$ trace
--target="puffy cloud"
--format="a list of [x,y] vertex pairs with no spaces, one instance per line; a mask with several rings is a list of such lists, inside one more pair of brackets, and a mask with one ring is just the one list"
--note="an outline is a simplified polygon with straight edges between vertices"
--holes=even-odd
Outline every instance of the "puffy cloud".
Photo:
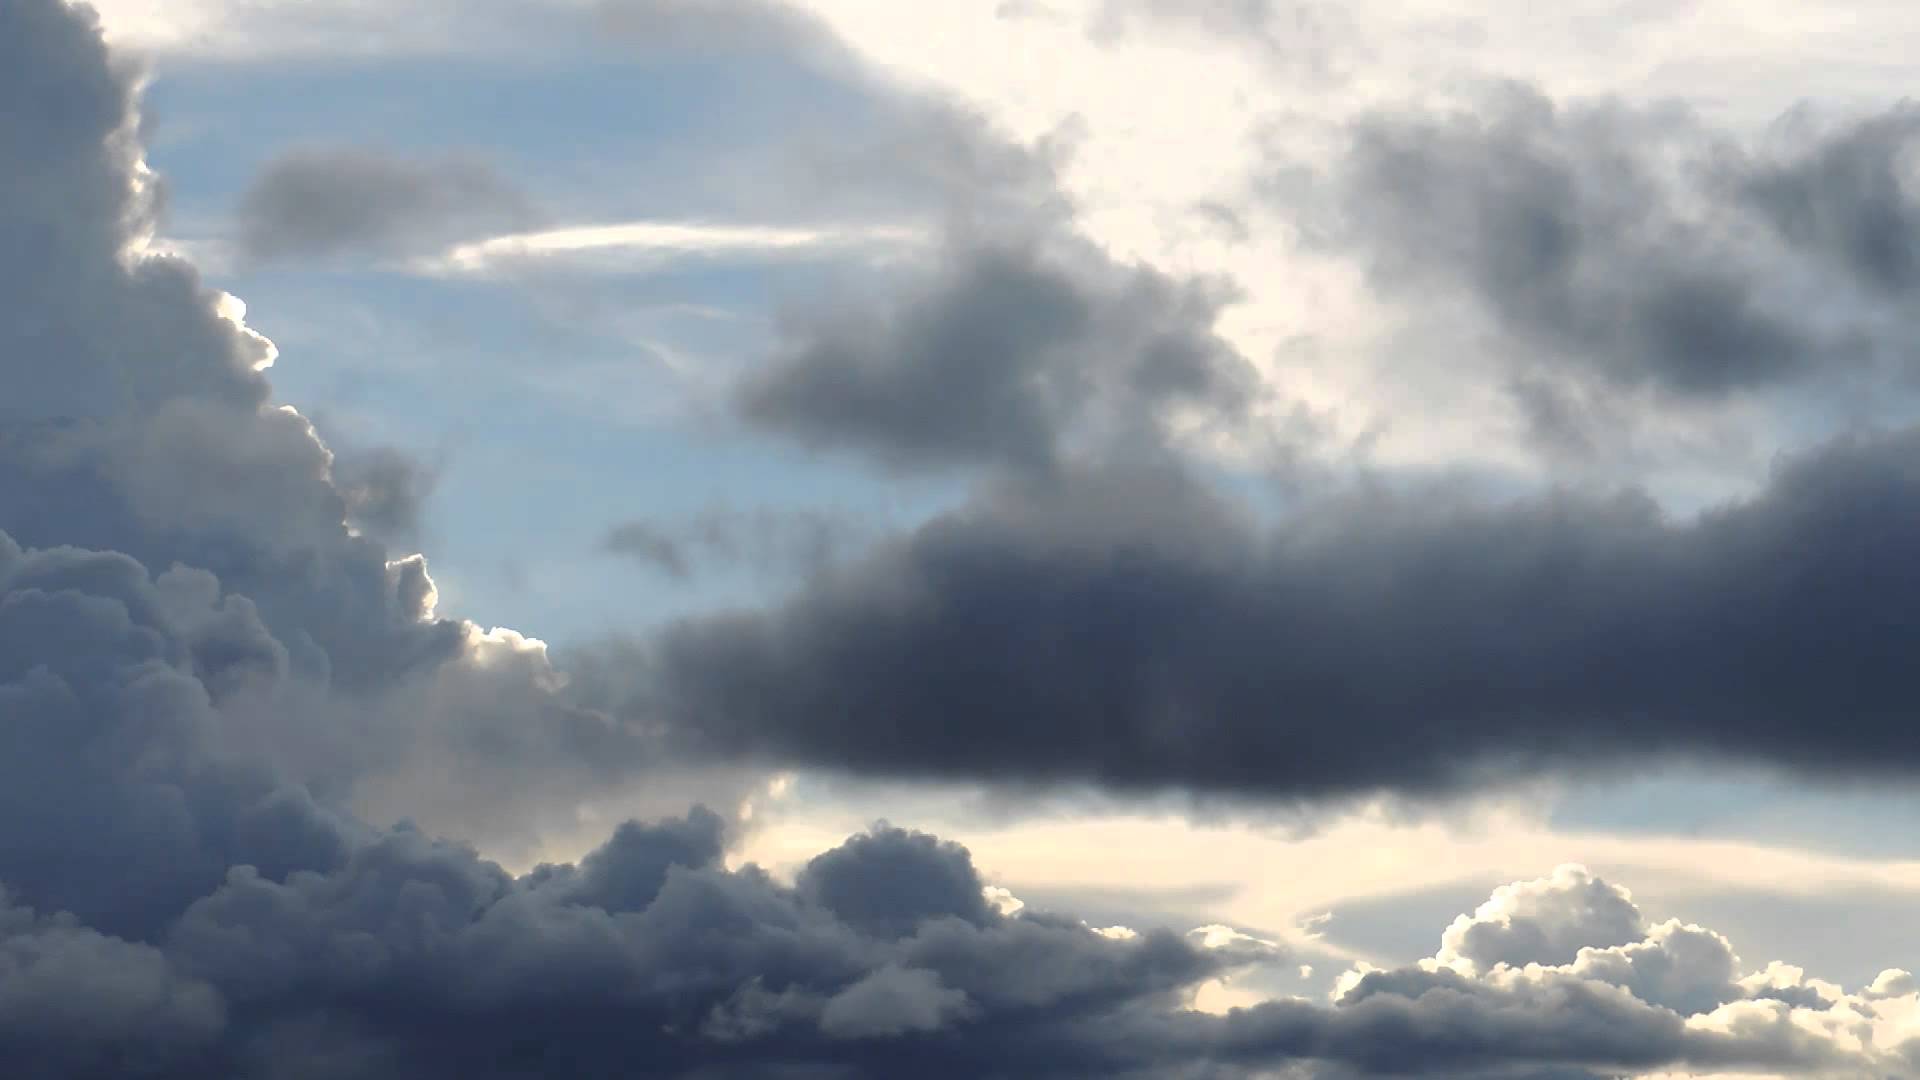
[[286,656],[243,598],[225,597],[202,574],[178,569],[155,581],[126,556],[64,549],[24,553],[0,532],[0,601],[0,703],[4,703],[6,756],[0,767],[0,848],[8,852],[6,875],[18,898],[41,910],[74,912],[91,924],[120,934],[147,937],[223,878],[227,867],[239,861],[276,870],[332,867],[345,849],[341,829],[300,790],[283,788],[269,772],[221,754],[217,695],[240,695],[280,677]]
[[987,922],[992,912],[966,850],[954,844],[942,844],[932,836],[891,828],[880,828],[810,862],[798,877],[799,891],[849,924],[879,936],[903,937],[928,918],[953,917],[977,926]]
[[[685,821],[630,827],[577,868],[548,866],[516,880],[468,851],[402,829],[368,842],[332,874],[297,873],[275,883],[244,867],[184,915],[167,939],[167,953],[182,969],[219,987],[232,1008],[253,1020],[229,1031],[229,1058],[267,1077],[294,1063],[264,1059],[286,1048],[280,1035],[329,1021],[352,1035],[363,1059],[395,1062],[393,1076],[597,1075],[635,1055],[656,1075],[684,1075],[709,1065],[834,1067],[877,1076],[889,1064],[950,1062],[939,1075],[974,1075],[1009,1040],[1026,1041],[1044,1067],[1034,1075],[1070,1075],[1075,1047],[1071,1020],[1122,1015],[1158,991],[1219,970],[1220,964],[1164,934],[1142,943],[1115,943],[1071,922],[985,917],[979,926],[933,910],[875,927],[855,924],[753,868],[689,867],[712,852],[677,848],[676,838],[707,827],[698,813]],[[945,888],[952,868],[935,861],[862,862],[878,832],[820,857],[878,894]],[[645,888],[620,890],[608,907],[583,884],[611,861],[668,868]],[[1005,959],[1016,949],[1057,970],[1050,984],[1036,985]],[[973,878],[963,849],[942,847]],[[969,1027],[959,1044],[940,1036],[955,1025]]]
[[0,1048],[13,1075],[38,1080],[77,1076],[159,1076],[204,1060],[201,1055],[217,1041],[227,1022],[224,1000],[213,987],[180,974],[159,949],[102,935],[67,915],[44,917],[9,903],[6,892],[0,888]]
[[1159,447],[1176,421],[1198,415],[1203,425],[1230,426],[1246,419],[1259,390],[1252,366],[1213,332],[1213,324],[1228,295],[1215,282],[1174,280],[1146,267],[1121,267],[1076,238],[1046,229],[1026,236],[991,238],[952,237],[928,278],[897,297],[797,327],[783,356],[740,388],[739,407],[747,421],[812,447],[862,450],[897,468],[982,464],[1045,470],[1073,457]]
[[1640,914],[1626,891],[1592,876],[1582,867],[1570,865],[1559,868],[1551,878],[1502,886],[1473,915],[1460,917],[1445,932],[1437,959],[1466,972],[1487,971],[1498,965],[1560,964],[1572,961],[1584,948],[1621,946],[1643,936]]
[[[417,471],[387,456],[355,455],[340,463],[296,410],[269,405],[272,345],[244,325],[242,304],[205,286],[189,263],[149,252],[158,186],[141,161],[133,73],[111,60],[86,9],[38,0],[0,10],[0,94],[36,104],[0,120],[0,383],[0,520],[13,546],[39,551],[6,585],[16,626],[56,618],[79,636],[60,649],[29,629],[8,663],[6,692],[31,697],[35,716],[88,715],[73,731],[108,728],[137,694],[184,730],[217,730],[222,747],[331,805],[418,818],[443,828],[494,830],[519,843],[596,795],[620,786],[650,760],[641,739],[570,704],[542,646],[435,615],[426,564],[348,526],[351,519],[383,534],[406,531],[424,488]],[[58,563],[73,580],[55,590],[37,580]],[[147,809],[143,828],[192,817]],[[41,655],[46,671],[11,659]],[[510,759],[519,782],[498,782]]]
[[1624,894],[1574,869],[1504,889],[1463,925],[1498,926],[1494,940],[1455,926],[1442,950],[1475,956],[1470,975],[1435,965],[1361,975],[1335,1005],[1275,1000],[1213,1017],[1185,1010],[1199,988],[1252,964],[1289,962],[1285,951],[1223,928],[1104,934],[1075,919],[1023,909],[1004,915],[962,846],[883,825],[813,859],[787,887],[754,866],[723,867],[724,820],[697,809],[681,819],[624,825],[576,866],[541,866],[522,876],[406,825],[381,833],[324,811],[261,766],[227,760],[214,684],[239,697],[286,675],[262,623],[204,572],[176,570],[155,581],[125,555],[25,549],[0,541],[0,617],[9,774],[0,785],[10,887],[56,917],[0,910],[0,1005],[0,1043],[22,1075],[309,1077],[601,1076],[618,1067],[660,1076],[771,1075],[796,1067],[849,1076],[931,1076],[1256,1075],[1305,1061],[1357,1073],[1746,1067],[1866,1075],[1886,1062],[1856,1034],[1867,1009],[1896,1005],[1897,978],[1877,980],[1873,998],[1797,1004],[1780,993],[1777,969],[1736,984],[1693,939],[1716,940],[1669,922],[1622,946],[1581,949],[1569,965],[1513,967],[1643,925]]
[[948,1022],[965,1014],[968,1000],[963,992],[944,988],[935,972],[891,967],[878,970],[829,1000],[821,1011],[820,1029],[829,1036],[844,1038],[870,1038],[939,1030]]

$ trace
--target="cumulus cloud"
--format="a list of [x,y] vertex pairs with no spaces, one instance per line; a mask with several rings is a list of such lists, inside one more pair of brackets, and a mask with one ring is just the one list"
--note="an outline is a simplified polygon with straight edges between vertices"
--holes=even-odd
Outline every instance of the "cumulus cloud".
[[437,469],[396,448],[376,446],[343,454],[336,446],[331,478],[346,502],[348,522],[386,540],[406,540],[418,535],[425,504],[439,480]]
[[1230,293],[1217,282],[1174,280],[1148,268],[1120,266],[1072,237],[1050,230],[1013,239],[953,238],[927,279],[898,297],[798,326],[782,356],[740,388],[739,409],[749,422],[812,447],[861,450],[895,467],[918,468],[964,464],[1047,470],[1072,457],[1160,446],[1183,409],[1217,426],[1246,418],[1259,386],[1251,365],[1215,334],[1213,324]]
[[40,916],[30,909],[10,904],[6,892],[0,889],[0,1048],[14,1074],[33,1080],[78,1076],[166,1075],[168,1070],[192,1063],[219,1038],[228,1021],[225,1001],[214,987],[180,974],[160,949],[107,936],[80,924],[72,915]]
[[[294,408],[270,406],[273,345],[243,323],[244,306],[205,285],[189,263],[147,250],[156,224],[155,183],[141,159],[132,72],[110,61],[96,29],[80,9],[38,0],[6,7],[0,42],[0,93],[38,104],[0,119],[0,238],[0,445],[0,526],[26,560],[6,584],[23,657],[44,654],[25,612],[124,643],[102,654],[81,641],[33,666],[6,665],[41,716],[63,710],[96,718],[124,702],[104,690],[134,658],[164,661],[172,668],[128,683],[169,703],[154,714],[218,732],[222,745],[324,803],[524,843],[595,795],[623,786],[651,760],[643,739],[573,705],[540,642],[439,616],[425,561],[377,540],[410,527],[426,485],[420,472],[399,459],[364,453],[337,459]],[[162,833],[191,813],[148,811],[126,819]],[[139,784],[123,789],[102,773],[107,799],[135,799]],[[199,874],[197,860],[181,856],[161,876]],[[731,803],[738,780],[716,781],[715,796]],[[80,575],[56,590],[41,585],[41,576]],[[66,672],[72,664],[97,664],[83,676]],[[164,843],[144,857],[166,864]]]
[[1584,868],[1570,865],[1559,869],[1552,878],[1511,884],[1495,890],[1491,898],[1470,916],[1462,916],[1445,931],[1437,958],[1468,973],[1489,970],[1499,965],[1558,964],[1571,962],[1583,948],[1619,946],[1639,939],[1643,932],[1640,915],[1628,892],[1589,875]]
[[[1917,1004],[1891,972],[1865,991],[1792,1005],[1750,978],[1695,960],[1669,921],[1624,946],[1585,947],[1566,965],[1496,963],[1464,974],[1439,962],[1352,975],[1332,1005],[1280,998],[1210,1017],[1180,1005],[1198,985],[1253,963],[1286,960],[1272,949],[1204,948],[1162,929],[1117,936],[1048,913],[995,911],[963,847],[883,825],[813,859],[789,888],[755,867],[723,868],[720,819],[698,810],[682,819],[627,825],[578,865],[544,865],[515,878],[470,851],[406,828],[358,832],[328,868],[270,871],[239,864],[145,942],[108,937],[71,918],[0,908],[0,1000],[22,1005],[0,1014],[0,1040],[23,1075],[300,1077],[345,1071],[355,1076],[598,1076],[617,1066],[669,1077],[811,1069],[830,1075],[1071,1076],[1204,1074],[1248,1078],[1300,1061],[1363,1075],[1555,1069],[1579,1075],[1659,1068],[1865,1075],[1897,1065],[1898,1015]],[[1569,912],[1591,905],[1593,878],[1568,867],[1548,878],[1503,889],[1474,918],[1490,923],[1517,910]],[[1687,971],[1695,997],[1641,997],[1674,983],[1617,978],[1620,956],[1652,971]],[[1858,1031],[1879,1024],[1887,1038],[1862,1042]]]

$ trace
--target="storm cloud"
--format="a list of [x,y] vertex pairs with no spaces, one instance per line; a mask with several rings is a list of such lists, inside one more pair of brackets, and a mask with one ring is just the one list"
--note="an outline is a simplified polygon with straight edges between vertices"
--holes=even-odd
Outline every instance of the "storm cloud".
[[1644,495],[1561,492],[1506,502],[1473,500],[1415,485],[1305,503],[1268,526],[1183,472],[1118,470],[1002,487],[814,583],[794,601],[771,611],[689,620],[658,644],[638,708],[709,751],[895,775],[1039,780],[1312,797],[1393,790],[1440,792],[1548,768],[1582,770],[1696,756],[1773,765],[1811,775],[1899,777],[1920,769],[1906,667],[1915,647],[1915,582],[1906,553],[1920,540],[1920,431],[1848,439],[1781,465],[1763,492],[1691,520],[1670,518]]
[[739,391],[739,411],[750,423],[814,448],[858,450],[898,469],[977,464],[1046,472],[1074,457],[1126,454],[1160,447],[1183,409],[1210,424],[1228,426],[1246,417],[1259,389],[1252,366],[1214,332],[1214,321],[1232,293],[1219,282],[1174,280],[1148,268],[1122,266],[1077,238],[1048,230],[1018,238],[975,240],[955,235],[941,250],[936,268],[894,297],[802,323],[771,367],[751,377]]

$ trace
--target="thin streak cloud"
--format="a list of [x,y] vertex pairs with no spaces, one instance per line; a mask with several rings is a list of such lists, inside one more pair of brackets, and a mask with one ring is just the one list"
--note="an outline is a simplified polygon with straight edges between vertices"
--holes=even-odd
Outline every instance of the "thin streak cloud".
[[612,224],[579,226],[501,235],[452,247],[442,254],[412,263],[415,270],[432,275],[482,274],[514,265],[553,260],[583,260],[647,263],[701,256],[758,256],[804,255],[872,248],[896,248],[923,242],[924,232],[908,227],[877,225],[818,228],[661,221],[633,221]]

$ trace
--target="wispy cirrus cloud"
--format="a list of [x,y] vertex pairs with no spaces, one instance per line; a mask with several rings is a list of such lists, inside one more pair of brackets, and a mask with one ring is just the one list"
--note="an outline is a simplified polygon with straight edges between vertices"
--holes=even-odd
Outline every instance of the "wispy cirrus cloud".
[[603,267],[640,267],[683,258],[756,258],[817,257],[863,252],[883,253],[923,242],[926,234],[916,228],[879,225],[809,228],[773,225],[731,224],[690,221],[632,221],[499,235],[454,246],[443,253],[411,261],[408,268],[431,275],[473,275],[547,263],[588,264]]

